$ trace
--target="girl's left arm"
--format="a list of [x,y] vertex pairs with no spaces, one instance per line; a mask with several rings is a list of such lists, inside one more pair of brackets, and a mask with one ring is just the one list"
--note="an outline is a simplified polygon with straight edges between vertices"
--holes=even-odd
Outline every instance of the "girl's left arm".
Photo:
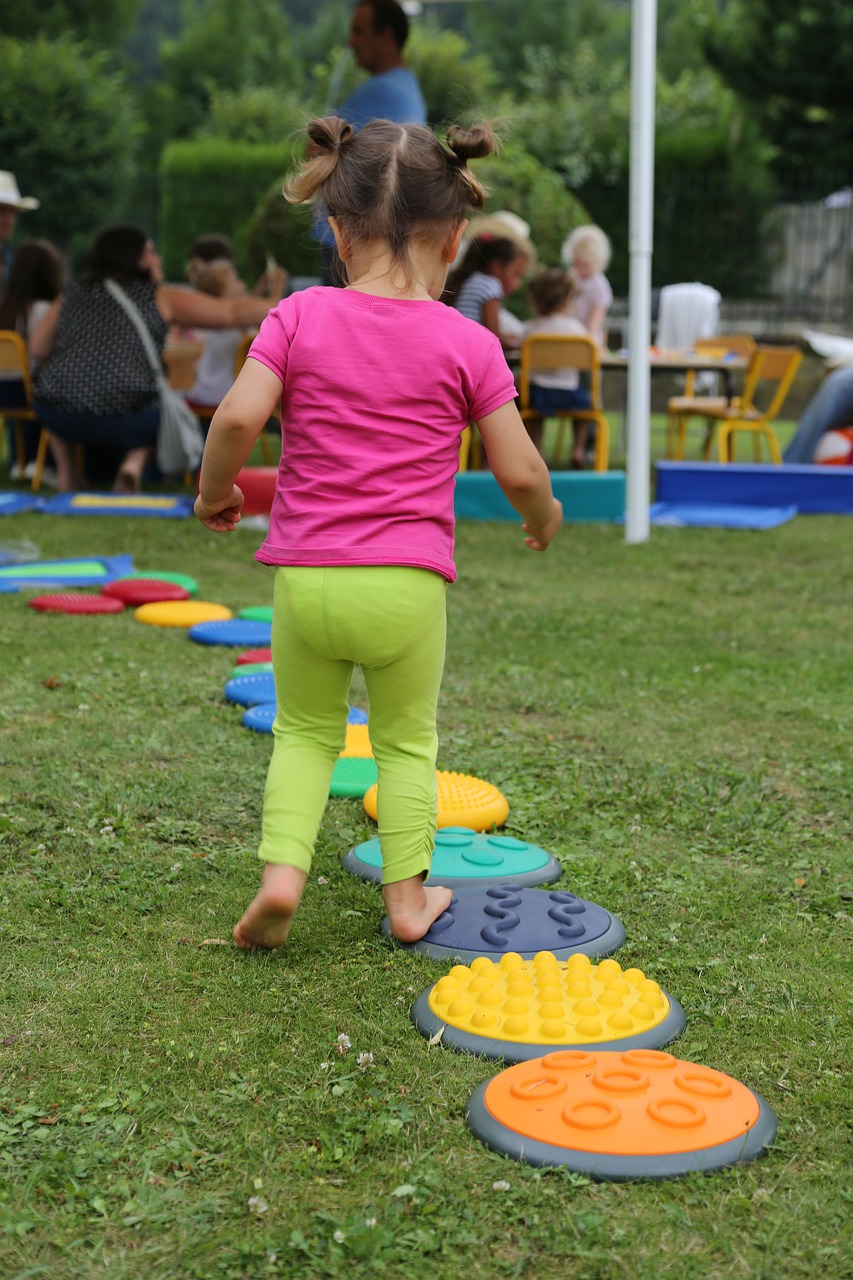
[[221,532],[233,530],[239,521],[243,503],[243,494],[235,482],[238,473],[245,464],[258,437],[280,401],[283,389],[281,380],[266,365],[250,357],[213,416],[205,446],[194,513],[211,530]]
[[52,352],[55,344],[58,327],[59,315],[62,299],[61,294],[51,305],[49,309],[28,334],[28,353],[31,360],[40,362],[46,359]]

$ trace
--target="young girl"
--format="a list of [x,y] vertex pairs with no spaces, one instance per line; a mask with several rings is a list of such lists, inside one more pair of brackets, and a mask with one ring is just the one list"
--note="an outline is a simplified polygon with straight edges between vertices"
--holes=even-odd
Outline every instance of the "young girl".
[[[533,334],[546,334],[590,337],[582,323],[570,314],[575,291],[571,278],[561,269],[545,269],[530,282],[529,293],[536,317],[524,326],[522,340]],[[547,372],[539,372],[531,378],[529,394],[530,406],[545,418],[559,410],[588,408],[592,405],[589,391],[581,387],[578,370],[566,368]],[[571,461],[579,470],[585,466],[585,454],[590,421],[572,419],[574,441]],[[541,446],[542,420],[526,424],[537,449]]]
[[282,944],[302,895],[334,765],[346,737],[347,697],[354,663],[360,663],[370,700],[370,735],[379,774],[379,825],[383,862],[383,895],[392,931],[402,941],[418,940],[451,902],[449,889],[423,886],[430,867],[436,821],[436,706],[444,659],[446,584],[453,581],[453,492],[461,432],[472,419],[479,427],[495,477],[523,519],[530,549],[544,551],[561,524],[562,510],[552,495],[548,473],[517,415],[513,380],[495,336],[438,302],[471,210],[481,207],[484,194],[465,161],[492,152],[496,141],[488,128],[451,129],[446,147],[422,126],[373,121],[356,133],[342,120],[329,116],[308,125],[312,154],[284,191],[292,203],[323,199],[348,281],[346,288],[316,287],[295,293],[270,313],[237,380],[213,417],[201,472],[196,514],[214,532],[235,529],[244,498],[235,480],[259,433],[281,399],[283,450],[268,536],[256,558],[275,567],[273,648],[278,710],[265,796],[260,857],[265,864],[260,890],[233,931],[236,943],[247,950]]
[[517,347],[518,339],[516,335],[501,332],[499,314],[503,299],[518,289],[530,264],[530,259],[514,240],[486,233],[471,241],[461,261],[451,274],[443,299],[463,315],[486,327],[498,338],[505,349]]
[[562,246],[562,261],[569,270],[576,290],[570,313],[580,321],[602,349],[606,346],[605,318],[613,300],[612,289],[604,274],[611,257],[610,241],[602,229],[594,225],[579,226],[571,233]]

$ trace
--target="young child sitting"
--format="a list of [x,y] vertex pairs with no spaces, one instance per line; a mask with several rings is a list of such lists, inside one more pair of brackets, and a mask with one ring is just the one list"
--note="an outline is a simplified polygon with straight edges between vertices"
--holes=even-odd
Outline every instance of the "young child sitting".
[[[197,364],[194,385],[185,395],[192,408],[216,408],[234,382],[237,349],[248,329],[229,328],[216,331],[202,332],[204,348]],[[198,258],[191,259],[187,267],[187,278],[192,286],[202,292],[221,297],[245,295],[246,289],[231,259],[223,257],[206,262]]]
[[[565,271],[558,269],[544,269],[529,285],[529,294],[536,317],[525,325],[521,340],[533,334],[590,337],[589,333],[580,321],[570,314],[575,291],[572,281]],[[590,392],[580,386],[580,375],[576,369],[566,368],[547,372],[539,372],[531,379],[529,392],[530,406],[545,418],[561,410],[590,408],[591,404]],[[573,419],[572,465],[581,470],[584,465],[590,421]],[[529,434],[541,453],[542,419],[527,424]]]
[[460,262],[452,271],[442,299],[465,316],[484,326],[497,336],[505,350],[518,347],[518,336],[500,331],[499,312],[504,298],[515,292],[521,285],[524,275],[531,265],[529,257],[514,240],[487,233],[471,241]]
[[571,314],[580,321],[602,350],[606,345],[605,319],[613,300],[612,289],[604,274],[611,257],[610,241],[602,229],[594,225],[576,227],[563,244],[561,256],[563,263],[569,270],[576,292],[572,301]]

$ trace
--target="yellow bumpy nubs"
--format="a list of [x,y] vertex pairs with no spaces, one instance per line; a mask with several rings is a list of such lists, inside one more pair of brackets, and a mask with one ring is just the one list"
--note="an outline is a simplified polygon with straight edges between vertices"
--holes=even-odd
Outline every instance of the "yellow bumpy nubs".
[[516,953],[505,954],[497,964],[487,957],[478,957],[468,965],[458,964],[429,991],[428,1006],[441,1020],[462,1031],[498,1039],[535,1044],[608,1042],[647,1031],[665,1020],[671,1006],[658,985],[637,968],[623,969],[612,957],[595,964],[586,955],[576,954],[561,962],[550,952],[541,952],[528,962]]

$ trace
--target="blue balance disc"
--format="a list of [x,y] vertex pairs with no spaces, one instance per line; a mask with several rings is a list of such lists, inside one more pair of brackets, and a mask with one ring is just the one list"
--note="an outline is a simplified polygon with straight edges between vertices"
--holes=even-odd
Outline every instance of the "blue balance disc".
[[[431,872],[426,882],[454,889],[500,885],[511,880],[515,886],[533,886],[555,882],[563,872],[560,863],[543,849],[510,836],[481,834],[467,827],[447,827],[436,832]],[[382,864],[379,838],[374,838],[357,846],[343,858],[343,866],[361,879],[381,882]]]
[[189,638],[198,643],[211,646],[230,646],[247,648],[269,646],[271,639],[271,626],[267,622],[239,619],[233,619],[198,623],[189,628]]
[[242,721],[243,726],[259,733],[271,734],[277,708],[275,702],[250,706],[243,716]]
[[[274,701],[249,705],[248,709],[242,719],[243,726],[259,733],[271,734],[277,707]],[[363,796],[365,790],[377,780],[376,764],[372,759],[363,761],[347,760],[337,760],[336,771],[344,764],[368,764],[373,766],[372,772],[364,771],[369,777],[362,790],[352,790],[353,785],[358,785],[352,777],[348,784],[345,779],[341,779],[341,785],[348,785],[350,789],[334,790],[335,778],[334,773],[329,794]],[[366,714],[358,708],[349,708],[348,723],[359,723],[366,722]]]
[[224,695],[227,701],[239,705],[249,707],[262,704],[275,704],[276,697],[274,679],[272,672],[260,672],[232,678],[226,684],[224,688]]
[[[413,944],[400,944],[407,950],[425,953],[436,959],[448,960],[457,957],[466,964],[480,956],[499,959],[504,953],[515,952],[525,959],[532,959],[543,949],[552,952],[557,959],[566,959],[577,951],[591,957],[604,957],[616,951],[625,941],[625,931],[621,921],[596,904],[579,898],[567,891],[547,891],[504,884],[484,889],[471,888],[454,895],[449,908],[436,920],[423,938]],[[386,916],[380,929],[385,936],[390,936],[390,927]]]

